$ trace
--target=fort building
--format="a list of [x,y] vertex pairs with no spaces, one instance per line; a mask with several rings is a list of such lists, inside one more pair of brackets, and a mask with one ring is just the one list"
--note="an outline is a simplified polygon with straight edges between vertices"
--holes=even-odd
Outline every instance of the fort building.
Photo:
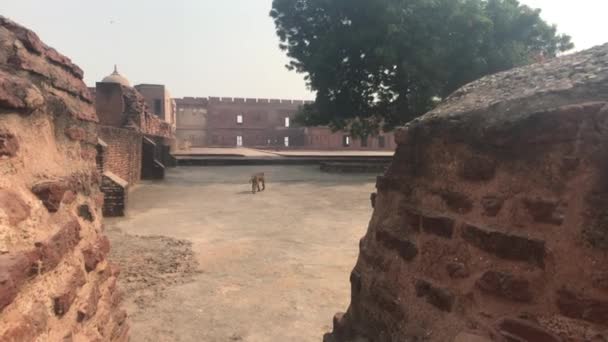
[[176,138],[180,147],[186,143],[193,147],[243,147],[269,149],[352,150],[393,150],[395,146],[392,133],[384,133],[376,137],[369,137],[365,139],[357,139],[342,131],[333,132],[327,127],[305,127],[297,125],[294,119],[300,107],[310,101],[275,99],[270,99],[211,97],[207,98],[191,97],[175,99],[177,113],[176,118]]

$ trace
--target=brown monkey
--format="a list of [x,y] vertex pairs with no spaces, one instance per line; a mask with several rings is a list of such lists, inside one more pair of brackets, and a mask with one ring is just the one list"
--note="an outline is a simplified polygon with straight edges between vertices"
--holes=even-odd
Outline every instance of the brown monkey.
[[[265,189],[265,180],[264,173],[257,173],[251,176],[250,182],[252,185],[252,193],[255,194],[257,190],[258,191],[264,191]],[[261,190],[260,188],[260,182],[262,186]]]

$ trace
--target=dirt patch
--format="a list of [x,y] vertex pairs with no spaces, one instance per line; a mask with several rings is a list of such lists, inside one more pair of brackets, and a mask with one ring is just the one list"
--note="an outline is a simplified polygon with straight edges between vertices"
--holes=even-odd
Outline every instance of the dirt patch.
[[140,312],[154,305],[157,301],[165,296],[165,292],[169,287],[187,283],[193,280],[193,276],[199,273],[199,265],[192,250],[192,242],[185,240],[181,240],[163,236],[142,236],[126,234],[118,228],[108,229],[107,233],[112,242],[112,249],[110,255],[110,259],[121,267],[121,275],[119,279],[119,285],[125,296],[127,307],[132,316],[136,316]]

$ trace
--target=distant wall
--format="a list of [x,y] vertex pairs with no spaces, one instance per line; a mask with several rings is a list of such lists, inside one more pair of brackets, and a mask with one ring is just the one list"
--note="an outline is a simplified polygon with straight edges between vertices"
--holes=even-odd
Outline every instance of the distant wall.
[[[328,127],[300,127],[295,122],[296,114],[302,105],[312,103],[312,101],[304,101],[277,99],[221,98],[217,97],[203,98],[186,97],[181,99],[176,99],[177,111],[177,128],[176,135],[179,142],[188,141],[194,147],[236,147],[239,136],[244,147],[251,147],[281,149],[353,150],[394,150],[396,146],[393,133],[384,133],[376,137],[369,137],[365,144],[362,140],[349,138],[349,144],[345,147],[344,140],[348,134],[341,132],[332,132]],[[286,127],[286,118],[289,118],[289,127]],[[289,141],[289,146],[285,146],[286,137]],[[241,122],[236,118],[242,118]]]
[[[172,124],[174,123],[173,112],[173,102],[168,91],[164,85],[148,84],[135,85],[135,89],[143,96],[150,111],[152,113],[167,122]],[[156,101],[160,101],[160,108],[156,108]]]
[[109,171],[126,181],[131,185],[135,184],[141,179],[142,147],[142,135],[133,130],[106,126],[99,126],[98,131],[99,137],[108,145],[105,150],[104,171]]
[[[371,136],[366,139],[357,138],[353,138],[350,134],[343,131],[333,132],[329,128],[323,127],[310,127],[306,129],[305,145],[309,149],[353,150],[394,150],[396,146],[393,133],[383,133],[377,136]],[[349,137],[349,145],[345,147],[345,137]]]

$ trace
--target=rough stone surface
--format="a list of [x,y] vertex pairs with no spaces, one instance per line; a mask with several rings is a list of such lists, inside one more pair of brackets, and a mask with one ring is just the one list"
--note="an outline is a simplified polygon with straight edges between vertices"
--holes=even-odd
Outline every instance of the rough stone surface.
[[[122,310],[117,288],[107,281],[116,275],[117,271],[103,272],[111,268],[106,258],[109,248],[102,232],[101,221],[94,218],[101,216],[101,208],[94,199],[101,195],[98,182],[92,175],[96,170],[95,160],[79,158],[86,141],[81,137],[97,137],[96,117],[87,88],[82,80],[82,71],[66,57],[42,43],[35,33],[5,18],[0,16],[0,341],[127,341],[129,324]],[[94,246],[92,256],[85,257],[87,246]],[[78,207],[87,205],[87,211]]]
[[557,294],[558,295],[557,304],[562,314],[568,317],[579,319],[600,324],[607,324],[608,320],[608,300],[596,298],[586,297],[567,289],[560,289]]
[[497,327],[501,335],[508,340],[538,342],[561,342],[562,340],[559,336],[538,325],[526,320],[518,319],[506,318],[501,320],[497,323]]
[[417,280],[415,283],[416,296],[420,297],[424,297],[428,303],[434,306],[443,311],[451,312],[454,305],[455,300],[455,296],[449,290],[445,289],[439,288],[426,281],[422,280]]
[[477,281],[476,286],[485,293],[511,300],[523,302],[529,302],[534,298],[530,288],[530,282],[526,279],[502,272],[494,271],[488,271]]
[[0,130],[0,157],[12,157],[16,156],[17,152],[19,149],[19,144],[15,135],[5,131]]
[[[349,339],[334,334],[335,341],[344,342],[359,338],[371,341],[452,341],[457,340],[530,341],[603,341],[608,330],[608,297],[606,276],[608,267],[608,79],[608,44],[588,50],[482,78],[456,91],[435,109],[398,130],[395,136],[398,146],[393,162],[384,175],[378,178],[375,208],[353,273],[350,305],[336,330],[349,332]],[[407,259],[394,252],[414,246],[418,252]],[[425,221],[425,215],[449,219]],[[400,308],[402,315],[395,315],[395,308]],[[374,293],[383,295],[372,301]]]
[[67,128],[65,131],[66,135],[71,139],[77,141],[81,141],[85,139],[86,137],[86,132],[83,128],[75,126],[74,126]]
[[64,195],[67,190],[67,183],[60,181],[49,181],[37,184],[32,187],[32,191],[42,202],[49,212],[54,213],[58,211]]
[[462,238],[474,246],[484,251],[505,259],[526,261],[543,266],[546,252],[544,240],[530,239],[525,237],[479,228],[472,225],[466,225],[463,231]]
[[31,209],[29,205],[23,201],[23,199],[17,194],[12,191],[4,189],[0,189],[0,211],[3,211],[7,218],[8,218],[8,222],[11,226],[15,226],[21,222],[27,219],[30,215]]

